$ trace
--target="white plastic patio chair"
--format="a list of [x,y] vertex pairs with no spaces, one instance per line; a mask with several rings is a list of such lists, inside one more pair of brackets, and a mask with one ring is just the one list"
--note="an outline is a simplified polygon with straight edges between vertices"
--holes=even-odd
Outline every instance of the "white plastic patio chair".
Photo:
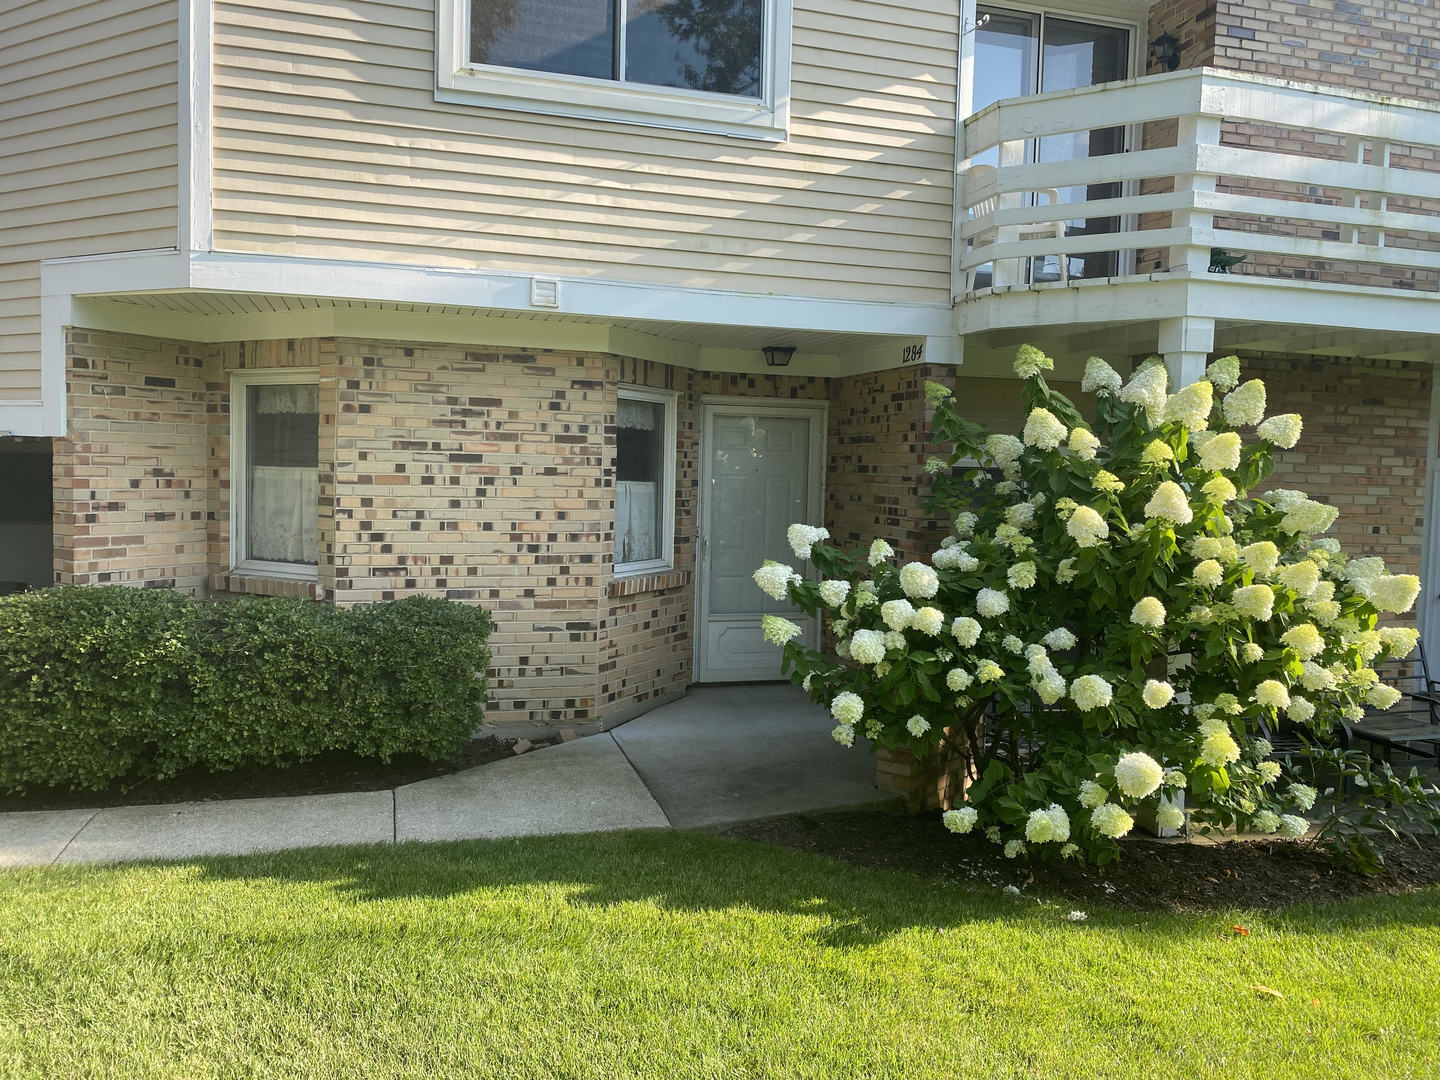
[[[976,164],[969,167],[964,173],[964,188],[968,215],[972,220],[992,213],[998,208],[999,198],[996,188],[997,169],[993,166]],[[992,226],[971,237],[970,241],[975,248],[998,242],[1003,231],[1005,242],[1042,239],[1065,239],[1065,221],[1052,221],[1024,225]],[[1059,191],[1053,189],[1034,189],[1033,194],[1046,197],[1050,206],[1060,205]],[[1061,283],[1068,283],[1068,262],[1065,254],[1057,253]],[[979,267],[972,267],[967,273],[967,291],[973,291],[975,274]]]

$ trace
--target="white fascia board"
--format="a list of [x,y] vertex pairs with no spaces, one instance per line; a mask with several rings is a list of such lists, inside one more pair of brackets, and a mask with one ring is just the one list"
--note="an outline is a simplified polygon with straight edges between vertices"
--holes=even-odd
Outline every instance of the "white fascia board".
[[660,285],[490,271],[480,271],[214,252],[195,254],[191,261],[191,288],[222,292],[245,292],[448,305],[522,311],[537,310],[530,304],[530,282],[534,276],[559,281],[558,305],[549,312],[619,320],[632,319],[799,330],[926,335],[951,332],[951,308],[947,305],[877,303],[672,287]]

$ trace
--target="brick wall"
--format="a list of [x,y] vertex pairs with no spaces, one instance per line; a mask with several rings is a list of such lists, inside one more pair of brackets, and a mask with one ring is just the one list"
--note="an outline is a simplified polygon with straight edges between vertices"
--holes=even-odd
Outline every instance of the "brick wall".
[[72,331],[67,337],[68,435],[53,442],[55,582],[65,584],[121,583],[204,592],[207,577],[206,472],[207,347],[111,333]]
[[1351,556],[1380,555],[1394,572],[1419,573],[1422,558],[1431,375],[1430,365],[1381,360],[1261,357],[1244,357],[1245,376],[1265,379],[1269,414],[1298,412],[1306,423],[1301,441],[1291,451],[1277,451],[1277,469],[1267,487],[1299,488],[1341,510],[1333,533]]

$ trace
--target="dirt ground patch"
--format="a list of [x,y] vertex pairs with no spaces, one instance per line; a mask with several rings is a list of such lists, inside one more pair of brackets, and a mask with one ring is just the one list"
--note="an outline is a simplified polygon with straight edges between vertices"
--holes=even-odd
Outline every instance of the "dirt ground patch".
[[1364,895],[1401,893],[1440,883],[1440,837],[1425,837],[1419,847],[1391,844],[1385,850],[1385,872],[1371,877],[1333,867],[1328,850],[1310,841],[1249,840],[1214,843],[1165,843],[1138,837],[1122,840],[1122,858],[1102,868],[1069,862],[1028,863],[1005,859],[999,846],[977,835],[956,836],[943,828],[938,813],[913,816],[870,810],[815,814],[800,814],[732,825],[716,830],[733,837],[808,851],[860,865],[895,870],[977,886],[1016,886],[1026,893],[1063,898],[1080,906],[1091,903],[1147,910],[1190,912],[1233,908],[1274,909],[1288,904],[1336,901]]

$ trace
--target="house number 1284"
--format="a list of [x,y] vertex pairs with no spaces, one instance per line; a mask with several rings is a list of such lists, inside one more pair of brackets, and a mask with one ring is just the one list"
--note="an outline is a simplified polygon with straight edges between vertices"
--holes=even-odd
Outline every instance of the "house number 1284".
[[923,357],[924,351],[924,343],[904,346],[902,350],[902,362],[907,363],[920,361]]

